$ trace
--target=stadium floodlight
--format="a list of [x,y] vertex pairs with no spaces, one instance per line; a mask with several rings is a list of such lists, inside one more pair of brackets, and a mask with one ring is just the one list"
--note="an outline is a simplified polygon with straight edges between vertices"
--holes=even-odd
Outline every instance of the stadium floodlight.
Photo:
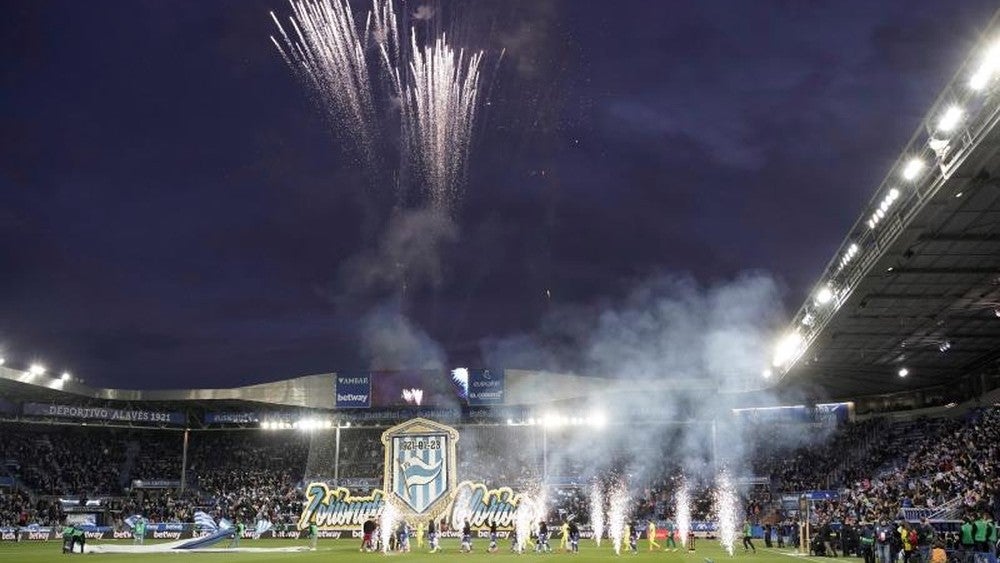
[[69,381],[72,377],[70,373],[68,372],[63,372],[61,376],[61,380],[64,381]]
[[905,367],[903,367],[899,369],[898,373],[899,377],[904,378],[909,375],[909,370]]
[[916,157],[909,160],[904,167],[902,173],[903,178],[909,181],[915,180],[920,174],[924,166],[924,164],[922,160]]
[[1000,63],[1000,42],[992,45],[986,52],[980,65],[971,78],[969,84],[970,88],[974,90],[981,90],[986,87]]
[[940,352],[944,353],[950,350],[951,346],[952,346],[950,341],[946,340],[940,343],[938,347]]
[[945,132],[951,132],[960,123],[964,115],[963,111],[958,105],[953,105],[946,110],[939,120],[937,126],[938,131]]
[[5,361],[5,358],[1,356],[0,357],[0,366],[4,365]]
[[762,372],[762,377],[766,379],[769,379],[773,374],[771,369],[764,369]]
[[604,428],[607,423],[607,419],[606,415],[602,412],[597,412],[588,417],[588,423],[591,427],[596,428]]
[[554,428],[562,425],[564,418],[554,413],[548,413],[544,415],[542,420],[542,424],[547,427]]
[[513,419],[509,418],[508,418],[506,422],[507,425],[509,426],[513,426],[514,424],[514,423]]
[[830,302],[833,298],[834,294],[828,283],[818,290],[815,297],[815,303],[818,305],[824,305]]
[[29,368],[29,373],[36,376],[46,374],[46,368],[39,364],[32,364]]
[[783,367],[787,365],[801,353],[804,340],[801,334],[797,331],[792,331],[781,338],[776,345],[772,361],[772,367]]

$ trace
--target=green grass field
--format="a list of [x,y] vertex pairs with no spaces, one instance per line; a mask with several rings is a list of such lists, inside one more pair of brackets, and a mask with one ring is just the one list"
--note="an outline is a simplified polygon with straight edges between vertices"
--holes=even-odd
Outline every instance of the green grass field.
[[[404,563],[460,563],[464,561],[488,561],[492,563],[522,563],[526,560],[553,559],[579,563],[601,563],[623,558],[638,563],[705,563],[706,558],[718,563],[728,560],[758,563],[789,563],[797,558],[822,563],[821,559],[795,556],[792,549],[765,549],[759,546],[757,554],[744,554],[740,548],[734,558],[729,558],[715,541],[699,540],[697,552],[649,552],[643,541],[639,555],[624,554],[619,558],[615,557],[608,541],[598,548],[590,541],[582,541],[580,554],[563,553],[514,555],[506,551],[509,545],[504,541],[502,551],[494,554],[483,552],[489,542],[482,540],[477,542],[473,554],[463,554],[458,551],[458,540],[442,541],[443,552],[431,554],[419,549],[407,554],[392,554],[388,555],[359,553],[355,540],[321,540],[316,552],[288,553],[172,553],[150,554],[86,554],[62,555],[60,542],[54,541],[44,542],[0,543],[0,563],[38,563],[54,561],[64,562],[79,559],[88,563],[166,561],[180,560],[195,563],[277,562],[288,563],[336,562],[341,563],[371,563],[389,557]],[[288,547],[308,544],[285,540],[245,540],[242,545],[246,547]]]

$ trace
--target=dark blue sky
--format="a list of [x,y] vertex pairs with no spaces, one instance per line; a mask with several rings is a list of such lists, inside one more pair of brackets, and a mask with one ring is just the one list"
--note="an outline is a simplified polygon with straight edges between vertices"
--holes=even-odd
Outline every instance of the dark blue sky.
[[[973,47],[997,4],[988,1],[710,2],[501,1],[448,3],[435,16],[454,21],[481,46],[508,48],[471,162],[466,195],[456,214],[457,238],[442,248],[440,284],[411,291],[400,308],[445,349],[450,364],[477,363],[482,339],[531,330],[550,307],[591,302],[624,292],[639,279],[658,273],[690,274],[707,284],[757,269],[779,278],[788,310],[796,309],[938,93]],[[385,223],[366,212],[363,173],[272,47],[269,11],[289,13],[283,1],[25,1],[4,3],[0,115],[0,352],[16,367],[41,359],[53,370],[69,369],[96,385],[136,387],[225,386],[368,365],[359,342],[359,319],[386,297],[345,287],[345,267],[376,246]]]

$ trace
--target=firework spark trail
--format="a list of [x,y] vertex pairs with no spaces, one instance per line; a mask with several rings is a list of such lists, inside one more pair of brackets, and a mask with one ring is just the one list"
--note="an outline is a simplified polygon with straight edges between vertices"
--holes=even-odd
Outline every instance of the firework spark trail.
[[463,49],[457,50],[448,44],[446,36],[442,35],[430,45],[420,48],[414,31],[411,37],[412,59],[410,63],[410,80],[402,93],[404,138],[408,157],[425,184],[432,200],[439,208],[448,209],[458,195],[458,190],[464,178],[479,96],[480,68],[483,57],[482,50],[467,56]]
[[[416,29],[411,29],[409,45],[403,41],[392,0],[374,0],[365,20],[363,36],[359,34],[348,0],[291,0],[290,33],[271,12],[281,38],[270,37],[282,57],[298,76],[309,85],[334,122],[350,133],[371,168],[379,159],[375,148],[381,145],[379,134],[381,128],[375,106],[386,102],[399,105],[402,176],[417,181],[437,209],[448,212],[458,198],[465,179],[480,98],[481,70],[485,52],[455,49],[443,34],[423,46],[419,44]],[[378,67],[385,73],[389,89],[378,88]],[[366,49],[371,43],[377,47],[378,55],[369,60]],[[376,93],[388,93],[393,99],[385,101]]]
[[272,41],[285,61],[301,79],[309,83],[333,121],[346,125],[345,129],[352,135],[366,159],[372,162],[374,158],[374,129],[377,125],[371,89],[371,78],[363,38],[359,37],[348,0],[289,0],[294,15],[290,19],[292,33],[287,32],[273,12],[271,16],[278,29],[281,41],[271,35]]
[[690,502],[690,495],[687,484],[685,482],[677,492],[675,498],[676,506],[675,511],[678,532],[683,547],[687,547],[688,534],[690,530],[691,523]]
[[613,546],[616,555],[620,555],[621,550],[625,539],[625,530],[628,508],[630,500],[627,492],[622,483],[614,486],[610,492],[609,499],[609,525],[608,534]]
[[389,549],[389,544],[399,516],[398,509],[392,503],[388,502],[384,506],[379,521],[380,530],[379,536],[381,543],[381,548],[383,553],[388,553]]
[[604,502],[599,482],[592,483],[590,498],[590,519],[596,542],[599,548],[602,536],[604,532]]
[[716,515],[718,520],[720,543],[731,557],[734,553],[736,541],[739,515],[737,497],[730,478],[726,471],[722,471],[718,476],[714,498]]

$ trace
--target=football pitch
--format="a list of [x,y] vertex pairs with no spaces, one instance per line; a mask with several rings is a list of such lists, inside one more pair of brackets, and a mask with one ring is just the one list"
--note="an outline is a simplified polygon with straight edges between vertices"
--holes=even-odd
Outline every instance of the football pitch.
[[[607,541],[599,548],[589,541],[582,543],[579,554],[569,554],[556,550],[549,554],[528,553],[517,555],[509,552],[507,543],[502,544],[503,549],[496,553],[485,553],[486,541],[476,542],[474,551],[468,554],[460,553],[458,540],[442,541],[442,552],[431,554],[422,549],[415,549],[410,553],[373,554],[359,553],[356,542],[344,540],[321,540],[316,551],[291,553],[160,553],[138,554],[81,554],[65,555],[61,553],[61,541],[9,543],[0,543],[0,563],[31,563],[80,561],[84,563],[180,561],[195,563],[275,562],[292,563],[336,562],[341,563],[373,563],[390,558],[402,563],[461,563],[465,561],[487,561],[493,563],[522,563],[533,560],[560,560],[569,563],[596,563],[621,559],[645,563],[705,563],[707,559],[715,563],[743,561],[749,563],[790,563],[797,559],[823,563],[823,558],[803,557],[795,555],[792,549],[766,549],[759,546],[757,553],[745,554],[740,547],[731,559],[716,542],[708,540],[700,541],[695,552],[648,551],[648,547],[643,543],[637,556],[625,551],[619,558],[615,556]],[[243,541],[243,547],[289,547],[308,544],[281,540]]]

